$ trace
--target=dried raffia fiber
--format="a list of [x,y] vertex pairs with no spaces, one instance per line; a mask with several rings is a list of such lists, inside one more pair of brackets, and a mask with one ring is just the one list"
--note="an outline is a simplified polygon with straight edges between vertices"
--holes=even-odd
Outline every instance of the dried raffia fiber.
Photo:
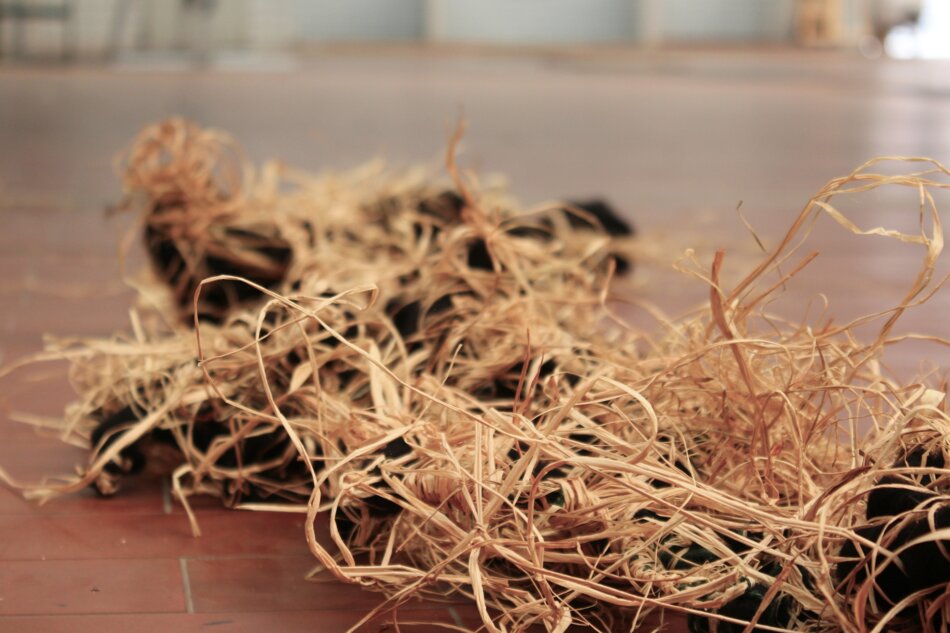
[[[596,202],[565,213],[554,213],[563,203],[536,210],[531,216],[520,216],[517,204],[496,187],[480,190],[478,206],[434,179],[426,168],[390,174],[380,160],[347,172],[331,172],[314,177],[272,160],[257,170],[241,161],[242,151],[228,135],[173,118],[145,129],[118,161],[126,194],[122,207],[138,209],[142,215],[146,244],[155,273],[172,289],[173,302],[186,323],[194,319],[193,294],[201,279],[218,275],[239,276],[271,289],[287,288],[285,283],[350,286],[371,283],[378,285],[387,301],[400,298],[397,285],[406,286],[408,295],[423,286],[423,266],[465,277],[462,282],[475,281],[475,273],[502,269],[515,249],[533,272],[548,269],[556,254],[563,265],[555,274],[570,273],[569,264],[593,270],[606,265],[608,258],[627,266],[624,254],[608,253],[607,245],[623,247],[631,230],[604,205]],[[221,322],[232,309],[260,297],[245,283],[221,282],[205,288],[198,303],[198,318]],[[608,240],[608,232],[620,239]]]
[[[470,399],[468,392],[434,381],[430,389],[413,385],[412,398],[374,408],[371,415],[395,409],[388,422],[406,446],[389,458],[373,459],[375,446],[353,452],[318,475],[318,484],[338,477],[340,489],[328,496],[319,484],[309,505],[309,543],[317,559],[341,578],[380,589],[391,597],[381,609],[393,608],[417,593],[469,595],[479,607],[487,630],[521,630],[538,621],[551,630],[564,630],[572,621],[611,631],[632,624],[656,608],[690,613],[693,630],[942,630],[947,620],[948,568],[948,423],[944,392],[889,380],[878,368],[882,350],[901,339],[889,335],[897,316],[944,284],[931,278],[942,245],[941,226],[927,188],[946,186],[932,178],[948,175],[942,166],[899,178],[872,173],[875,161],[830,184],[808,204],[783,243],[730,292],[719,284],[722,253],[712,263],[709,308],[692,320],[678,322],[641,357],[633,343],[588,349],[582,381],[572,390],[523,374],[524,397],[510,413]],[[883,322],[877,338],[864,344],[852,335],[858,323],[813,329],[763,315],[756,307],[793,275],[778,268],[794,254],[802,229],[817,213],[826,213],[854,232],[861,231],[829,204],[834,196],[859,192],[885,184],[918,187],[931,228],[916,235],[870,230],[924,247],[923,269],[900,305],[875,317]],[[876,542],[868,537],[864,497],[896,484],[906,493]],[[313,521],[327,506],[334,519],[335,552],[313,538]],[[872,589],[896,566],[914,578],[904,594]],[[386,490],[387,512],[375,519],[365,496]],[[853,573],[852,551],[875,553],[856,562],[860,572]],[[405,389],[412,386],[389,372],[380,375]],[[856,419],[872,424],[869,434],[857,432]],[[890,555],[879,549],[897,542]]]
[[[70,415],[76,432],[88,434],[92,412],[132,408],[143,416],[94,453],[93,465],[73,482],[32,491],[42,498],[87,485],[146,434],[167,431],[182,456],[174,477],[179,498],[206,491],[233,504],[261,500],[271,509],[307,510],[307,542],[323,569],[389,596],[379,611],[395,609],[416,595],[471,597],[489,631],[520,631],[537,622],[554,632],[576,623],[605,631],[626,630],[657,609],[688,614],[695,631],[789,630],[832,631],[938,630],[947,617],[948,420],[944,386],[897,382],[882,373],[879,362],[886,347],[901,342],[891,331],[899,315],[943,286],[932,277],[943,233],[929,189],[946,187],[947,170],[930,160],[916,173],[892,177],[875,171],[880,159],[828,184],[805,208],[781,244],[731,290],[720,281],[721,252],[709,270],[688,268],[711,286],[708,307],[649,336],[620,328],[607,306],[611,242],[599,231],[580,233],[562,214],[540,214],[537,223],[514,218],[459,174],[450,158],[455,194],[386,185],[334,189],[330,180],[299,178],[301,188],[288,194],[265,174],[246,183],[241,213],[260,212],[281,227],[312,222],[314,243],[294,250],[287,278],[275,289],[223,275],[194,283],[201,293],[222,282],[247,285],[267,302],[235,310],[219,324],[198,321],[195,333],[181,329],[67,349],[82,401]],[[824,212],[855,233],[863,232],[830,204],[835,196],[860,193],[884,185],[911,187],[921,193],[920,235],[875,229],[867,232],[920,245],[925,253],[921,270],[900,306],[844,325],[794,323],[766,314],[762,308],[814,255],[795,261],[813,217]],[[313,525],[320,514],[330,515],[333,544],[317,542]],[[931,563],[908,584],[893,569],[912,573],[921,554]],[[862,343],[855,329],[880,321],[878,337]]]
[[[516,215],[517,205],[497,190],[479,192],[478,207],[442,185],[434,185],[423,169],[391,175],[379,164],[313,178],[273,162],[256,172],[232,158],[241,154],[226,135],[173,119],[145,129],[121,160],[127,195],[124,206],[138,208],[147,227],[156,221],[191,267],[177,278],[166,276],[164,266],[154,266],[162,283],[137,282],[145,308],[135,314],[134,333],[106,341],[55,341],[35,359],[72,358],[71,379],[81,399],[66,413],[63,436],[89,438],[93,449],[89,467],[68,483],[32,489],[29,495],[43,499],[93,483],[102,494],[114,494],[122,476],[149,464],[174,468],[177,495],[203,492],[221,496],[228,505],[256,500],[303,501],[310,495],[303,467],[278,421],[255,413],[266,404],[253,343],[267,341],[266,379],[288,392],[280,406],[296,410],[308,432],[306,446],[312,457],[330,460],[379,431],[349,428],[352,409],[372,406],[371,365],[325,330],[272,309],[259,325],[257,311],[218,301],[209,319],[204,297],[226,282],[245,307],[265,288],[222,276],[190,298],[192,324],[202,323],[203,351],[218,357],[208,377],[228,384],[213,392],[195,363],[195,333],[176,324],[184,313],[182,287],[198,289],[201,272],[208,272],[207,235],[231,235],[234,227],[255,226],[257,231],[284,235],[292,246],[292,262],[282,279],[272,284],[303,306],[319,309],[322,318],[351,340],[364,340],[385,363],[408,378],[445,371],[433,350],[465,349],[452,361],[472,370],[451,375],[480,396],[511,404],[521,369],[521,345],[532,319],[551,323],[534,342],[550,373],[556,350],[570,363],[571,339],[558,324],[574,323],[572,302],[590,303],[593,291],[610,272],[608,245],[615,250],[624,244],[596,229],[597,213],[581,229],[571,225],[570,217],[586,217],[583,209],[560,213],[561,205],[549,205],[528,218]],[[575,289],[579,299],[561,296],[554,307],[532,297],[532,312],[517,309],[529,297],[556,293],[565,284]],[[220,244],[230,254],[246,244],[243,236]],[[483,250],[489,265],[470,266],[473,250]],[[147,247],[155,236],[146,228]]]

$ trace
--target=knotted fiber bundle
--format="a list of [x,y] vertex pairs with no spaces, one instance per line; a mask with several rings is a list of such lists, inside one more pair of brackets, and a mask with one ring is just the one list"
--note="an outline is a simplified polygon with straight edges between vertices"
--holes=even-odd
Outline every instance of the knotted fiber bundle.
[[[66,483],[33,488],[28,494],[43,500],[93,484],[103,495],[116,493],[122,476],[149,466],[174,473],[175,491],[184,502],[194,491],[222,497],[225,503],[299,501],[310,496],[307,470],[275,417],[259,415],[273,387],[287,391],[279,406],[293,408],[306,437],[306,447],[318,467],[379,434],[381,429],[349,429],[352,412],[369,406],[377,395],[370,364],[340,342],[346,339],[375,354],[406,379],[419,380],[434,373],[449,376],[446,363],[463,369],[450,374],[477,397],[511,407],[522,370],[523,345],[532,320],[551,324],[535,331],[534,351],[546,374],[569,362],[574,350],[566,325],[591,321],[580,317],[603,299],[594,294],[622,258],[625,240],[611,240],[602,225],[626,235],[630,230],[601,205],[587,211],[555,204],[527,216],[499,190],[479,191],[477,206],[469,193],[434,184],[424,168],[394,175],[378,164],[314,177],[273,162],[256,171],[240,162],[241,152],[228,136],[175,119],[145,129],[120,159],[127,195],[122,205],[140,212],[154,280],[136,281],[143,307],[136,315],[134,333],[107,340],[53,341],[46,352],[24,361],[71,358],[71,379],[80,397],[64,418],[63,437],[89,439],[93,449],[88,468]],[[248,261],[273,258],[273,247],[251,236],[277,236],[287,248],[281,273],[262,278]],[[285,304],[318,311],[327,328],[288,312]],[[285,293],[286,298],[259,309],[270,288]],[[194,362],[199,350],[213,359],[199,369]],[[202,283],[207,273],[242,273],[242,277],[224,274]],[[566,284],[574,294],[558,294]]]
[[[873,173],[877,160],[828,185],[807,206],[780,246],[731,291],[720,285],[721,253],[709,272],[710,306],[693,319],[673,323],[642,355],[636,338],[587,348],[583,378],[575,388],[563,390],[528,371],[522,378],[523,397],[511,413],[483,405],[473,409],[466,395],[442,386],[408,402],[390,424],[405,420],[402,450],[365,465],[366,452],[358,452],[318,476],[318,482],[337,477],[350,485],[328,499],[317,485],[309,505],[310,546],[320,563],[342,578],[380,589],[391,597],[381,609],[394,608],[417,593],[468,595],[478,605],[486,630],[523,630],[536,622],[555,632],[577,623],[608,631],[634,625],[653,610],[687,612],[692,630],[946,630],[950,575],[947,456],[950,438],[944,391],[888,378],[879,367],[884,349],[901,341],[890,333],[902,313],[943,286],[932,278],[942,243],[940,219],[932,205],[918,235],[872,231],[924,247],[923,266],[902,302],[893,309],[841,326],[815,328],[770,317],[758,308],[814,256],[791,262],[799,232],[817,213],[826,213],[857,234],[860,230],[830,205],[833,197],[888,184],[913,187],[931,204],[929,188],[943,186],[944,167],[897,178]],[[377,521],[352,509],[382,482],[389,511]],[[334,521],[335,552],[314,539],[313,522],[328,504]],[[858,341],[855,328],[876,319],[882,323],[876,339]]]
[[[877,339],[859,342],[855,325],[810,327],[765,315],[760,307],[810,259],[791,262],[801,230],[816,213],[827,213],[851,230],[860,231],[829,204],[833,196],[889,184],[915,187],[925,202],[946,172],[940,165],[901,178],[875,174],[875,161],[829,185],[811,201],[779,247],[731,291],[720,280],[721,254],[707,274],[711,300],[704,310],[648,338],[615,326],[605,303],[612,245],[600,231],[577,227],[558,212],[532,222],[510,219],[453,171],[460,219],[435,226],[418,196],[378,196],[347,208],[374,213],[385,207],[385,230],[368,230],[294,249],[285,286],[271,288],[226,276],[193,283],[202,292],[223,281],[252,288],[270,302],[254,309],[233,305],[221,324],[200,323],[197,351],[184,330],[156,333],[158,345],[132,341],[134,367],[101,342],[75,355],[90,377],[77,420],[104,407],[130,404],[141,417],[107,445],[99,442],[91,468],[68,486],[37,491],[47,496],[90,483],[146,435],[169,430],[180,455],[176,479],[179,496],[208,491],[229,501],[307,502],[309,546],[321,564],[341,578],[386,592],[388,610],[419,594],[471,596],[488,630],[522,630],[536,622],[558,632],[574,623],[608,631],[632,625],[654,610],[688,613],[694,630],[931,630],[946,621],[945,509],[947,505],[947,420],[944,390],[888,379],[878,364],[897,317],[942,284],[931,282],[942,243],[939,216],[919,235],[886,234],[925,247],[924,267],[902,303],[886,313]],[[908,552],[935,561],[931,573],[888,592],[884,576],[910,572]],[[317,542],[313,523],[322,512],[332,518],[333,546]],[[244,208],[285,209],[276,193],[265,203]],[[194,441],[212,419],[211,441]],[[261,437],[262,451],[247,447]]]

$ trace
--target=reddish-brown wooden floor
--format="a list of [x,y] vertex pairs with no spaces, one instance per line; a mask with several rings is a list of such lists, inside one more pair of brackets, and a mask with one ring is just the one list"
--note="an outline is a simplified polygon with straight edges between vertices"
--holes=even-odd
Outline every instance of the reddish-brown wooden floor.
[[[397,163],[438,158],[460,109],[470,121],[464,161],[482,170],[505,172],[524,201],[535,202],[561,196],[604,195],[626,210],[646,240],[662,245],[659,260],[639,263],[637,292],[674,312],[702,299],[705,289],[667,271],[668,263],[689,244],[705,259],[719,245],[731,248],[728,271],[733,279],[753,262],[756,249],[734,214],[738,202],[767,244],[773,244],[804,202],[826,181],[879,154],[926,155],[950,161],[950,67],[937,63],[874,63],[838,54],[774,52],[550,55],[521,58],[367,54],[327,55],[280,74],[27,69],[0,70],[0,364],[40,348],[42,334],[103,335],[126,326],[130,293],[121,286],[115,254],[121,221],[105,220],[102,210],[119,196],[110,158],[143,124],[176,113],[229,130],[244,142],[252,160],[275,156],[309,169],[351,165],[381,152]],[[160,483],[144,482],[107,501],[85,493],[37,507],[0,488],[0,631],[343,631],[374,605],[377,597],[331,581],[315,584],[301,581],[311,564],[297,516],[234,513],[206,506],[198,514],[205,536],[194,540],[181,510],[169,503]],[[822,257],[792,285],[776,308],[793,316],[821,292],[828,298],[839,320],[891,305],[912,281],[918,253],[878,238],[855,239],[823,222],[811,241]],[[83,454],[7,419],[12,410],[55,416],[70,398],[64,380],[37,381],[60,366],[26,369],[0,383],[0,465],[23,480],[72,470]],[[886,194],[869,199],[856,216],[864,226],[913,227],[916,217],[913,196]],[[902,328],[950,337],[945,315],[950,302],[944,293],[908,315]],[[942,371],[948,352],[916,344],[888,357],[895,371],[908,374],[925,362]],[[475,622],[464,606],[421,604],[400,614],[402,621]]]

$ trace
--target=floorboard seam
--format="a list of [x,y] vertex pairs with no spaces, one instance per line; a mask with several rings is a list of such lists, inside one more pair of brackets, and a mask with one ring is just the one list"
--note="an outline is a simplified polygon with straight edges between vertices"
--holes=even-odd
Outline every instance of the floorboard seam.
[[457,611],[452,605],[447,608],[449,614],[456,626],[463,627],[463,622],[460,616]]
[[193,599],[191,590],[190,581],[186,559],[183,557],[179,559],[183,591],[186,603],[186,610],[188,614],[194,614],[195,612]]
[[162,506],[164,514],[172,514],[173,508],[172,504],[170,482],[165,478],[163,478],[161,484]]

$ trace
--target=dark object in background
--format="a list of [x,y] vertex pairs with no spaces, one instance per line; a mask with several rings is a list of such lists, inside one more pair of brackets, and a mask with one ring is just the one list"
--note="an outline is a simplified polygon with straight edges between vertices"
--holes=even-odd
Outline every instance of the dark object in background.
[[[908,474],[890,475],[882,477],[868,495],[866,518],[870,520],[877,517],[894,516],[913,510],[927,499],[937,495],[936,491],[920,489],[935,483],[935,476],[931,474],[912,476]],[[946,466],[943,454],[935,451],[927,452],[920,446],[907,453],[895,463],[895,467],[926,468],[941,469]]]
[[[231,275],[241,277],[269,289],[278,289],[283,282],[293,259],[293,253],[290,245],[273,226],[234,227],[212,224],[198,239],[174,238],[174,225],[162,223],[161,215],[176,209],[176,203],[156,204],[145,227],[145,245],[154,270],[170,287],[182,321],[187,324],[193,323],[193,301],[195,290],[203,279],[218,275]],[[232,281],[220,281],[203,287],[197,310],[199,319],[217,323],[223,322],[233,308],[259,302],[263,297],[259,291],[244,283]]]
[[350,517],[343,508],[339,508],[336,513],[334,518],[334,522],[340,535],[344,542],[349,542],[356,529],[356,522],[352,519]]
[[[215,467],[232,469],[241,466],[257,465],[274,462],[274,466],[258,472],[258,478],[284,482],[304,480],[310,476],[305,462],[298,458],[296,449],[281,428],[261,429],[248,434],[219,455],[214,462]],[[153,428],[121,451],[118,458],[105,465],[103,475],[92,485],[102,496],[109,496],[118,491],[120,477],[140,474],[144,470],[166,475],[182,462],[182,449],[171,429]],[[190,439],[191,447],[206,455],[218,438],[227,439],[233,435],[230,424],[219,419],[219,411],[226,406],[221,400],[205,401],[191,422],[190,429],[182,428],[182,433]],[[127,406],[112,414],[102,418],[91,434],[90,441],[94,450],[93,460],[146,415],[131,406]],[[228,496],[231,505],[244,501],[256,500],[265,501],[272,495],[245,480],[242,488],[231,491]]]
[[[550,357],[539,365],[535,374],[530,371],[530,365],[532,361],[523,361],[516,364],[502,374],[497,375],[490,383],[483,385],[474,391],[480,397],[511,401],[516,397],[519,384],[521,384],[523,398],[533,383],[543,384],[558,368],[558,362]],[[574,374],[562,372],[558,376],[558,380],[563,382],[572,387],[578,383],[579,377]],[[522,384],[522,372],[524,373]]]
[[[857,535],[881,543],[892,552],[931,532],[930,518],[932,515],[935,530],[950,528],[950,503],[942,502],[934,509],[933,504],[918,511],[922,504],[939,495],[937,475],[928,473],[920,474],[903,473],[881,477],[869,493],[866,514],[869,524],[856,529]],[[835,579],[839,591],[847,591],[865,582],[869,574],[875,571],[876,598],[888,605],[895,604],[913,593],[927,589],[944,590],[950,581],[950,561],[945,554],[950,548],[950,538],[916,544],[904,550],[895,561],[885,565],[888,557],[871,551],[859,551],[853,542],[847,541],[840,550],[840,557],[850,559],[839,563],[835,571]],[[944,468],[946,461],[942,453],[919,446],[906,453],[894,463],[895,468]],[[903,521],[908,513],[913,513],[911,521]]]
[[461,221],[461,212],[464,207],[464,199],[457,193],[451,190],[447,190],[439,194],[424,199],[418,204],[417,208],[420,213],[430,216],[438,220],[443,224],[453,224]]
[[[634,229],[628,222],[621,218],[615,209],[605,201],[600,199],[592,199],[584,201],[567,201],[568,205],[585,212],[594,217],[607,234],[613,237],[625,237],[634,235]],[[565,209],[565,213],[572,228],[593,230],[597,227],[587,218]]]
[[[389,315],[401,337],[406,340],[418,332],[425,317],[438,314],[449,310],[452,306],[452,294],[447,294],[434,301],[423,316],[422,304],[418,299],[405,304],[399,299],[395,298],[388,301],[385,307],[385,313]],[[414,349],[418,347],[418,343],[409,346]]]
[[[718,611],[719,615],[734,618],[748,622],[752,620],[763,601],[768,589],[765,585],[756,584],[751,586],[741,595],[726,604]],[[790,611],[792,599],[779,591],[773,598],[758,619],[757,624],[788,629],[792,619]],[[691,633],[710,633],[713,629],[710,619],[692,614],[688,618],[688,626]],[[716,629],[719,633],[742,633],[747,626],[723,621],[718,621]],[[756,625],[752,630],[757,631],[764,630]]]
[[[835,579],[841,592],[851,586],[858,586],[866,581],[871,570],[875,570],[876,598],[888,606],[895,604],[915,592],[927,589],[942,591],[950,581],[950,562],[940,549],[950,550],[950,539],[943,540],[920,543],[906,549],[897,557],[896,561],[884,566],[887,559],[885,555],[878,555],[870,551],[859,552],[852,541],[846,542],[840,552],[840,556],[852,559],[838,564],[835,573]],[[895,524],[885,532],[884,524],[873,524],[856,529],[859,535],[872,541],[882,542],[889,551],[895,551],[913,540],[931,532],[927,514],[921,514],[920,518],[912,521],[901,529]],[[937,530],[950,528],[950,503],[937,509],[934,513],[934,523]]]
[[[390,517],[395,515],[402,511],[402,506],[395,502],[381,495],[370,495],[360,499],[361,503],[368,515],[375,518]],[[381,454],[387,460],[397,460],[413,453],[413,447],[401,436],[392,440],[384,446]],[[371,488],[391,494],[395,494],[383,479],[372,484]],[[380,469],[378,465],[372,470],[372,474],[380,476]]]
[[515,237],[531,239],[546,242],[551,240],[554,229],[554,224],[549,217],[542,217],[533,219],[532,223],[520,224],[511,227],[506,230],[507,233]]
[[424,198],[420,201],[416,207],[419,213],[430,218],[425,224],[416,221],[413,226],[414,235],[418,240],[423,234],[425,225],[430,225],[433,238],[445,227],[461,222],[461,212],[464,207],[464,200],[457,192],[450,190],[446,190],[436,195]]
[[391,317],[396,328],[400,335],[404,340],[410,337],[418,331],[421,314],[421,307],[419,301],[413,301],[405,305],[401,305],[399,300],[395,299],[391,299],[387,304],[384,311]]
[[[612,237],[619,238],[630,237],[636,234],[633,226],[621,217],[619,213],[606,201],[599,199],[592,199],[584,201],[568,201],[568,205],[585,212],[598,222],[605,232]],[[587,218],[565,209],[564,212],[571,227],[581,230],[596,230],[596,226]],[[628,258],[617,253],[610,253],[616,263],[616,273],[623,276],[631,270],[631,264]]]
[[368,510],[370,516],[377,518],[394,516],[402,511],[402,507],[397,503],[382,496],[375,495],[361,499]]
[[866,518],[870,520],[880,517],[890,517],[909,512],[928,499],[934,497],[936,493],[924,491],[918,488],[910,488],[913,484],[907,478],[898,476],[885,476],[878,481],[875,487],[868,495]]
[[697,543],[690,543],[686,545],[672,545],[668,543],[664,543],[658,554],[658,561],[668,570],[688,570],[695,567],[718,561],[720,557]]
[[[635,234],[634,228],[606,201],[599,199],[591,199],[583,201],[567,201],[563,211],[572,229],[593,231],[602,230],[612,237],[618,238],[629,237]],[[447,190],[437,195],[423,199],[416,207],[420,213],[433,219],[432,230],[433,236],[443,227],[462,222],[461,214],[465,204],[464,200],[456,191]],[[494,260],[484,238],[478,237],[469,241],[467,247],[467,264],[470,269],[494,271]],[[532,224],[524,224],[511,227],[506,231],[512,236],[545,241],[550,240],[554,225],[550,218],[541,217]],[[630,271],[630,262],[625,256],[613,252],[617,273],[622,275]],[[423,227],[417,223],[415,231],[417,239],[423,232]],[[566,207],[583,211],[586,215],[579,214]]]
[[[268,463],[274,463],[271,467],[258,471],[256,478],[277,482],[309,481],[309,469],[305,461],[299,458],[296,447],[280,426],[258,426],[218,455],[214,462],[215,467],[231,469],[239,467],[258,466]],[[242,431],[242,426],[254,422],[250,420],[225,420],[221,413],[231,408],[223,400],[215,399],[203,402],[190,425],[191,445],[206,456],[219,438],[226,441]],[[228,491],[227,500],[230,505],[251,501],[270,501],[275,496],[270,488],[254,484],[245,479],[240,487]],[[322,453],[317,446],[314,456],[319,457]],[[322,466],[322,461],[318,460],[314,466],[318,469]]]
[[[519,440],[508,450],[507,457],[508,461],[513,464],[522,459],[525,453],[529,450],[529,446],[523,442]],[[547,472],[546,477],[553,480],[564,477],[567,473],[565,468],[559,467],[555,467]],[[538,459],[532,471],[532,475],[536,477],[551,463],[543,459]]]
[[[132,426],[139,421],[140,417],[131,406],[127,406],[106,417],[99,417],[99,424],[93,429],[90,439],[91,446],[95,451],[93,459],[103,452],[118,439],[126,429]],[[120,451],[118,460],[114,459],[105,465],[104,471],[113,475],[132,474],[140,472],[144,468],[145,459],[141,451],[134,444]]]
[[[104,465],[103,472],[92,485],[93,489],[102,496],[110,496],[118,491],[120,477],[139,474],[147,468],[157,473],[168,474],[171,465],[174,461],[169,462],[170,454],[176,451],[175,439],[171,431],[156,428],[151,430],[130,445],[122,449],[117,457]],[[126,432],[145,416],[131,406],[126,406],[108,415],[99,412],[93,416],[100,421],[90,434],[90,441],[93,451],[90,461],[94,461]]]
[[487,246],[487,244],[483,238],[475,238],[468,243],[467,263],[469,268],[488,271],[494,271],[493,259]]
[[630,271],[631,267],[630,261],[625,257],[621,255],[613,254],[612,256],[616,264],[616,273],[619,275],[626,275]]
[[398,437],[388,443],[384,448],[383,454],[388,459],[394,460],[411,453],[413,449],[406,441],[403,437]]

